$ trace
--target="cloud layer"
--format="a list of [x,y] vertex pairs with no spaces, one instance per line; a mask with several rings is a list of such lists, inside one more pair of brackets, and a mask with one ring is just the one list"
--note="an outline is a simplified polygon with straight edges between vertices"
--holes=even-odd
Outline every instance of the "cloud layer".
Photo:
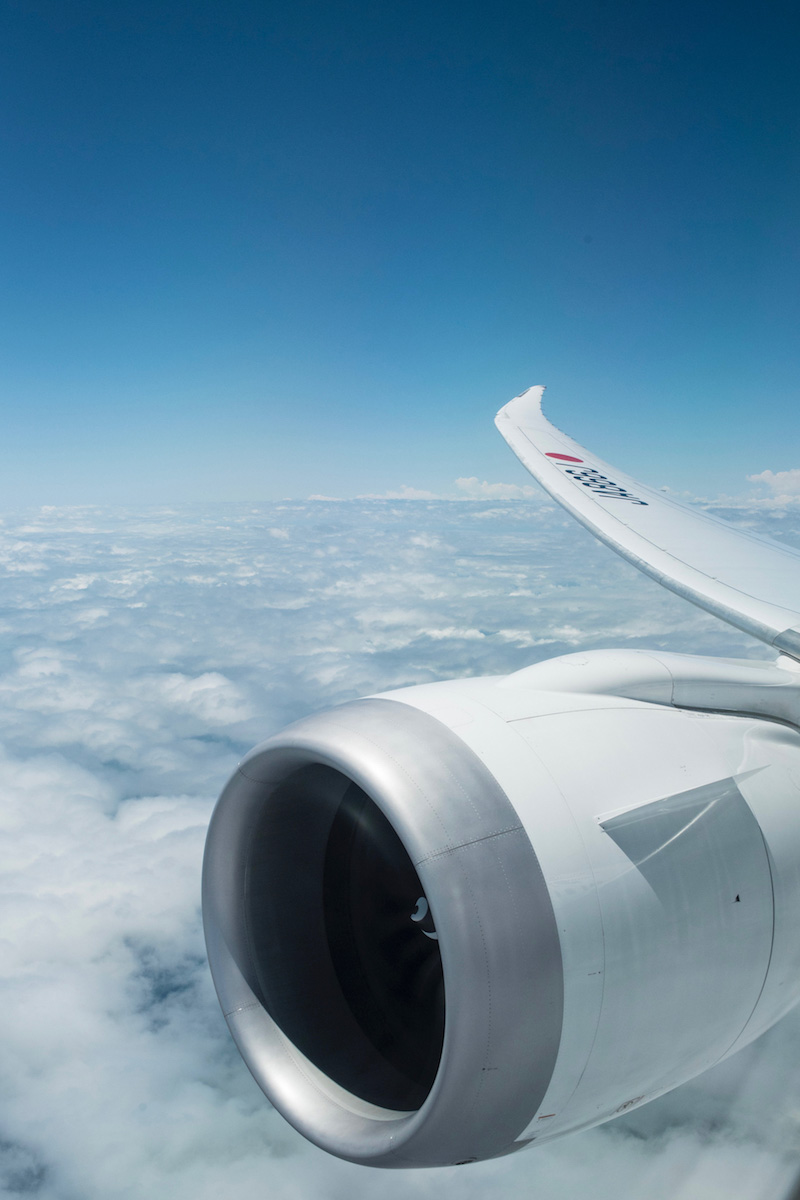
[[766,487],[776,502],[783,504],[796,503],[800,500],[800,468],[775,472],[767,470],[760,473],[747,476],[748,481]]
[[[581,646],[642,645],[761,658],[763,649],[638,576],[538,495],[521,503],[491,491],[486,500],[325,502],[147,511],[54,510],[8,515],[0,526],[0,718],[2,966],[0,973],[0,1194],[56,1200],[197,1200],[371,1196],[378,1187],[385,1200],[482,1196],[490,1187],[515,1198],[611,1197],[777,1197],[789,1187],[800,1152],[800,1018],[793,1016],[727,1065],[621,1122],[493,1163],[436,1172],[385,1174],[337,1162],[308,1146],[270,1109],[232,1049],[206,970],[199,915],[199,873],[205,827],[218,790],[245,749],[296,717],[351,697],[404,684],[467,674],[503,672]],[[798,542],[788,521],[756,508],[736,518]]]

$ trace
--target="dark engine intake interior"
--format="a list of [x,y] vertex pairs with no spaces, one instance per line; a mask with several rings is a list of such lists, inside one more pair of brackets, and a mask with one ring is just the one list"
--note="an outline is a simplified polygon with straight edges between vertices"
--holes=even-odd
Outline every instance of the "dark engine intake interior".
[[254,830],[246,871],[245,924],[261,1002],[288,1039],[330,1079],[364,1101],[399,1113],[419,1109],[431,1089],[442,1054],[445,1006],[442,965],[436,933],[419,877],[398,835],[374,801],[345,775],[325,765],[309,765],[295,771],[276,788],[263,808]]

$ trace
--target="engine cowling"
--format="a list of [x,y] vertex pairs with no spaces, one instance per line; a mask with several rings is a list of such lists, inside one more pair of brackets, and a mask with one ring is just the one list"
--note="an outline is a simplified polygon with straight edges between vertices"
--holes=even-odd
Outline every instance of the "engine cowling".
[[[204,866],[203,906],[210,965],[228,1025],[251,1072],[274,1105],[310,1140],[340,1157],[373,1166],[440,1166],[492,1157],[602,1121],[655,1097],[709,1067],[774,1023],[800,997],[800,952],[792,930],[800,896],[800,733],[774,720],[725,712],[724,687],[792,698],[797,678],[762,664],[717,665],[710,713],[675,707],[677,662],[712,661],[630,654],[569,656],[506,677],[427,685],[358,701],[302,720],[250,753],[228,784],[211,819]],[[684,669],[696,708],[703,708],[702,668]]]

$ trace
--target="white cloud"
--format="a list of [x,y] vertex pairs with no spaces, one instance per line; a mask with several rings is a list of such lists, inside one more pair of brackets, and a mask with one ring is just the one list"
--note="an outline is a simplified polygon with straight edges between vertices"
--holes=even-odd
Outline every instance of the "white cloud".
[[772,494],[771,498],[775,503],[783,505],[800,503],[800,468],[774,472],[768,469],[760,473],[747,476],[748,481],[754,483],[765,486]]
[[790,495],[800,495],[800,468],[776,472],[768,470],[747,477],[749,481],[764,484],[776,493]]
[[[439,493],[405,484],[381,493],[373,493],[357,496],[356,500],[427,500],[431,501],[461,499],[478,500],[494,499],[499,500],[541,500],[543,496],[542,489],[532,485],[521,485],[481,481],[476,477],[463,477],[455,480],[454,484],[455,490],[448,493]],[[318,495],[311,495],[308,500],[319,501],[329,501],[337,498]]]
[[404,500],[439,500],[445,498],[440,495],[426,490],[413,487],[406,485],[401,485],[398,490],[392,490],[379,494],[371,494],[357,497],[362,500],[375,499]]
[[176,712],[188,713],[211,725],[229,725],[245,719],[251,715],[251,710],[238,688],[218,672],[207,672],[194,678],[179,674],[168,674],[141,678],[134,690],[149,699],[156,697],[162,699],[166,707]]
[[541,490],[533,486],[501,483],[490,483],[486,481],[479,481],[477,477],[462,477],[455,481],[458,489],[472,499],[521,499],[538,498],[541,494]]
[[[635,1200],[772,1200],[788,1189],[800,1132],[799,1017],[796,1013],[730,1063],[621,1122],[494,1162],[438,1172],[381,1173],[338,1162],[309,1146],[270,1109],[231,1047],[206,969],[199,918],[199,873],[205,827],[215,796],[242,751],[300,714],[353,696],[470,671],[500,673],[580,645],[646,644],[725,655],[760,654],[759,647],[640,577],[558,512],[498,503],[493,492],[486,503],[397,506],[348,501],[122,513],[49,509],[0,526],[0,602],[5,636],[0,657],[0,1072],[0,1195],[33,1194],[41,1200],[292,1200],[300,1196],[363,1200],[379,1189],[385,1200],[475,1200],[494,1190],[511,1200],[630,1196]],[[757,529],[780,532],[786,521],[756,506],[743,516]]]
[[473,628],[461,628],[450,626],[445,628],[434,628],[421,630],[421,634],[426,637],[436,640],[464,640],[471,641],[484,639],[486,635],[480,630]]

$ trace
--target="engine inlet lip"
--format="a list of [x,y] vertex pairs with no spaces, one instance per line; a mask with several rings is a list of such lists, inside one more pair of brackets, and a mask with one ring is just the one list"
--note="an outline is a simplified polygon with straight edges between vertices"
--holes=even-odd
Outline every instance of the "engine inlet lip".
[[[510,803],[483,764],[443,724],[406,704],[373,698],[305,719],[248,754],[221,796],[210,826],[204,865],[203,910],[210,965],[226,1019],[248,1067],[276,1108],[305,1136],[325,1150],[352,1161],[379,1166],[441,1165],[503,1153],[532,1117],[552,1074],[561,1028],[563,989],[558,937],[549,897],[532,849]],[[253,824],[271,790],[294,772],[313,763],[329,767],[356,783],[387,816],[410,856],[436,919],[445,991],[444,1037],[438,1071],[423,1104],[410,1114],[376,1108],[331,1082],[290,1043],[258,999],[244,928],[242,874]],[[533,891],[529,914],[497,892],[499,878],[522,878]],[[544,994],[535,1020],[508,1045],[507,1029],[535,1002],[535,975]]]

